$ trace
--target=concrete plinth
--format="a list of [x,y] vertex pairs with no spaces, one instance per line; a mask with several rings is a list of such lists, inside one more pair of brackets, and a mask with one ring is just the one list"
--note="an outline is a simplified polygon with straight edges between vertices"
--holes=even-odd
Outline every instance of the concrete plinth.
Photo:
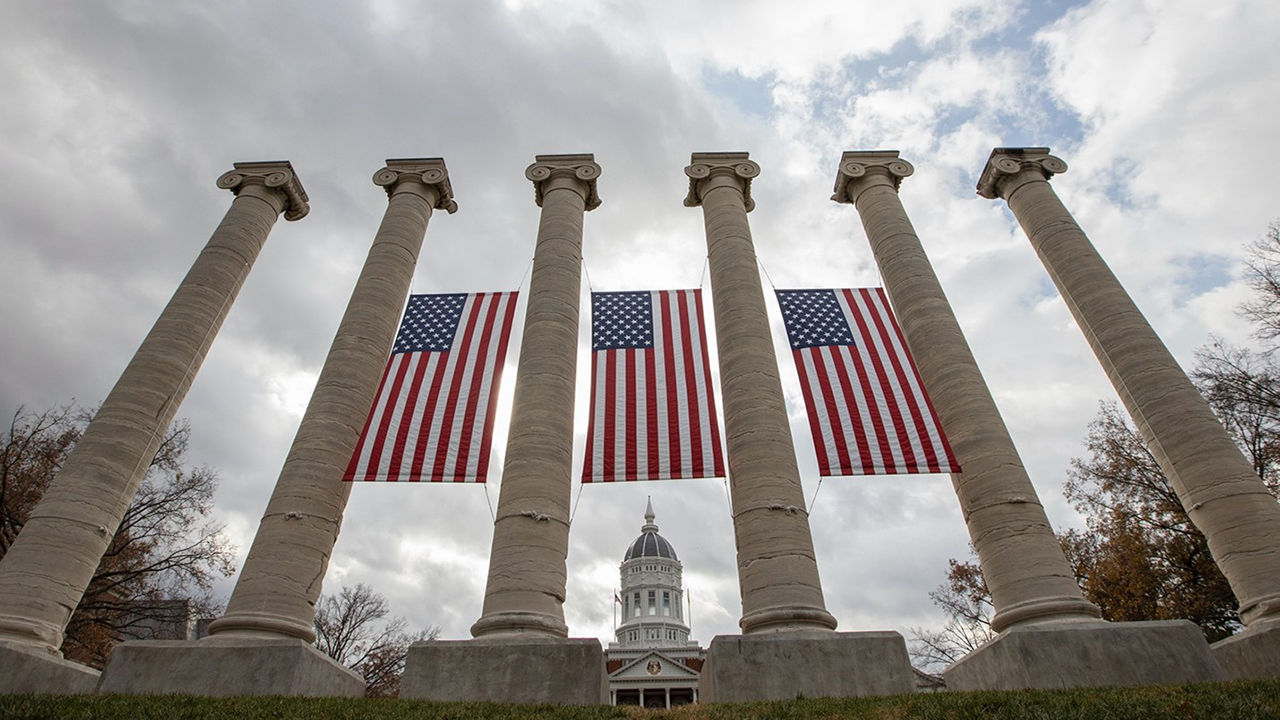
[[14,644],[0,643],[0,694],[57,694],[61,695],[92,694],[98,682],[99,672],[94,669],[62,658],[35,648],[27,648]]
[[168,694],[188,694],[210,696],[259,696],[358,697],[364,695],[365,683],[361,677],[320,652],[311,644],[299,639],[251,638],[238,637],[220,638],[211,637],[197,641],[136,641],[124,643],[115,648],[98,686],[98,693],[155,695]]
[[451,701],[481,701],[565,705],[595,705],[607,703],[608,691],[604,654],[600,642],[595,639],[567,639],[525,636],[498,636],[459,641],[427,641],[414,643],[409,649],[399,697]]
[[1006,690],[1167,684],[1226,680],[1226,675],[1213,656],[1199,628],[1188,620],[1119,623],[1093,622],[1034,625],[1011,628],[949,667],[943,674],[949,691]]
[[1251,627],[1238,634],[1213,644],[1210,649],[1228,678],[1232,680],[1280,678],[1280,623],[1271,622],[1264,625]]
[[842,633],[815,631],[793,631],[753,635],[721,635],[714,638],[709,647],[699,682],[699,701],[704,702],[766,701],[810,697],[882,696],[914,693],[915,684],[904,640],[898,632],[886,631]]

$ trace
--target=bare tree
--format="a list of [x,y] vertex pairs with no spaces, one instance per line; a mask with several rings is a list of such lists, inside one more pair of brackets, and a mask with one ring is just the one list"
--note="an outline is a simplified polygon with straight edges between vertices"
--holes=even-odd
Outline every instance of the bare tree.
[[[217,613],[218,605],[209,593],[214,577],[232,575],[234,551],[221,526],[209,519],[218,474],[209,468],[189,468],[184,465],[191,429],[184,423],[177,423],[167,432],[138,492],[127,511],[81,601],[70,619],[61,650],[68,658],[97,667],[102,667],[117,641],[145,636],[158,626],[175,622],[175,601],[186,602],[186,611],[201,616]],[[69,405],[37,413],[18,408],[0,442],[0,556],[5,554],[80,436],[92,414]]]
[[385,597],[361,583],[352,588],[344,586],[338,594],[322,596],[316,607],[315,627],[317,648],[333,659],[360,674],[366,681],[366,697],[397,697],[409,645],[413,642],[438,638],[440,629],[434,626],[414,633],[407,632],[407,621],[401,617],[389,618],[389,603]]
[[927,672],[938,672],[996,636],[990,625],[993,609],[992,600],[978,565],[973,562],[961,562],[950,558],[946,582],[929,593],[930,598],[947,616],[947,621],[941,629],[912,628],[909,653],[914,664]]
[[1254,336],[1265,342],[1280,339],[1280,222],[1274,222],[1268,228],[1267,232],[1247,247],[1248,256],[1245,278],[1254,294],[1251,299],[1242,304],[1240,312],[1255,325]]

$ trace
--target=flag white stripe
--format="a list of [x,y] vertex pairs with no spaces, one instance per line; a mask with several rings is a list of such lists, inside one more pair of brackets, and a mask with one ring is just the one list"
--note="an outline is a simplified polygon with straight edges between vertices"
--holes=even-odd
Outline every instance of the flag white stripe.
[[627,350],[620,350],[611,354],[614,359],[614,390],[615,394],[614,415],[614,461],[613,474],[615,478],[625,478],[626,470],[626,368],[626,356]]
[[367,473],[373,450],[376,445],[376,433],[387,407],[390,403],[393,382],[389,381],[398,371],[399,365],[409,360],[402,355],[393,356],[385,371],[388,379],[382,383],[381,393],[375,400],[375,404],[371,413],[373,417],[367,422],[371,435],[361,439],[359,451],[360,455],[359,470],[361,474]]
[[[694,449],[700,456],[704,470],[714,467],[713,448],[709,419],[715,417],[708,407],[708,388],[704,382],[695,382],[696,400],[699,418],[700,446]],[[694,293],[681,293],[680,297],[684,299],[689,326],[689,335],[694,336],[693,329],[697,327],[698,308],[696,303],[697,297]],[[703,369],[703,358],[700,343],[692,341],[690,362],[694,378],[701,378]]]
[[[603,395],[597,395],[595,401],[593,424],[593,445],[591,449],[593,460],[593,479],[602,480],[606,474],[603,465],[605,444],[613,441],[605,436],[605,422],[606,404]],[[593,387],[604,387],[607,376],[607,369],[611,359],[611,351],[602,351],[596,358],[596,376],[593,380]]]
[[[405,459],[401,472],[412,471],[412,463],[420,440],[423,417],[429,398],[430,384],[429,380],[437,372],[443,353],[437,352],[428,353],[411,353],[415,355],[424,355],[427,365],[423,374],[424,381],[416,397],[403,455]],[[410,353],[400,353],[405,356]]]
[[669,427],[671,422],[668,409],[668,397],[671,390],[672,379],[668,377],[665,359],[666,353],[665,338],[661,330],[661,294],[655,291],[651,293],[652,315],[654,323],[654,337],[655,379],[657,404],[657,440],[661,465],[661,471],[656,475],[661,479],[671,479],[673,475],[670,463],[671,455]]
[[[887,397],[885,407],[887,412],[895,409],[899,416],[903,418],[903,427],[906,435],[905,439],[918,463],[924,464],[926,456],[915,426],[910,409],[903,393],[901,378],[894,378],[895,371],[890,359],[889,349],[885,347],[883,338],[877,328],[874,319],[879,313],[865,304],[864,294],[853,290],[852,295],[867,326],[867,332],[883,367],[883,372],[888,373],[888,384],[893,394],[892,408]],[[852,309],[848,303],[846,294],[841,292],[836,294],[847,322],[851,323],[851,327],[856,327]],[[900,457],[905,465],[906,459],[899,442],[894,442],[895,458]],[[880,388],[883,397],[882,377],[877,375],[873,386]],[[896,437],[898,434],[895,429],[892,434]]]
[[[941,432],[929,408],[929,403],[915,371],[914,366],[898,332],[894,330],[895,326],[891,310],[887,305],[885,296],[881,293],[868,293],[872,307],[886,328],[893,352],[902,368],[902,378],[919,411],[917,417],[921,420],[925,428],[926,434],[924,438],[919,437],[913,426],[913,434],[920,443],[923,452],[925,442],[932,448],[932,454],[942,468],[948,467],[945,449],[941,439]],[[920,459],[922,463],[926,462],[927,456],[921,454]]]
[[[692,473],[692,467],[690,431],[690,419],[688,409],[688,389],[685,368],[686,361],[682,342],[680,342],[679,309],[674,293],[670,293],[667,303],[667,307],[670,314],[671,332],[673,338],[671,351],[674,358],[674,382],[678,412],[678,427],[681,468],[681,477],[689,477]],[[664,321],[659,318],[655,318],[655,324]]]
[[836,451],[831,419],[825,402],[822,401],[823,395],[823,389],[821,379],[814,360],[814,355],[820,352],[821,348],[807,348],[800,353],[800,358],[804,364],[806,375],[809,381],[810,391],[814,400],[814,409],[818,419],[821,436],[823,441],[821,445],[825,452],[829,466],[835,468],[839,468],[839,460]]
[[[850,364],[852,359],[847,351],[847,346],[830,346],[813,349],[817,352],[821,352],[827,374],[827,379],[835,403],[837,415],[834,419],[838,423],[845,442],[849,445],[849,440],[857,437],[858,432],[854,426],[854,421],[850,414],[847,402],[841,402],[841,396],[848,393],[838,374],[837,364],[845,370],[845,376],[852,382],[856,381],[856,376]],[[837,468],[844,466],[839,460],[839,449],[832,447],[832,454],[835,459],[831,466]],[[848,456],[851,463],[860,456],[855,443],[849,450]],[[834,433],[830,434],[834,445]]]
[[635,356],[635,388],[634,415],[636,446],[636,477],[648,477],[648,447],[650,440],[648,436],[647,399],[647,384],[649,380],[645,361],[646,351],[636,350],[628,350]]

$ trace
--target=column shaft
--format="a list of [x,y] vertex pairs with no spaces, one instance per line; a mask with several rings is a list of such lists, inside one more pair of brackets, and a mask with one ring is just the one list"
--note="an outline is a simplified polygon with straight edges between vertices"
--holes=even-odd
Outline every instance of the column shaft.
[[855,204],[901,328],[963,472],[950,475],[996,611],[991,624],[996,631],[1022,623],[1099,617],[1099,610],[1085,600],[950,305],[899,198],[897,184],[914,170],[894,152],[852,152],[844,154],[833,200]]
[[473,636],[524,634],[567,637],[563,613],[568,545],[574,410],[584,212],[599,205],[594,183],[600,172],[591,155],[539,156],[525,174],[534,183],[541,210],[502,481],[495,523],[487,585],[481,618],[471,628]]
[[726,441],[743,614],[739,623],[744,633],[799,629],[835,629],[836,621],[825,608],[796,458],[747,214],[750,207],[749,182],[760,170],[744,153],[695,153],[687,172],[692,182],[686,205],[703,207],[713,297],[726,428]]
[[236,199],[98,411],[0,565],[0,640],[35,646],[57,655],[66,627],[149,468],[160,443],[279,214],[287,209],[290,219],[299,219],[307,213],[306,198],[288,163],[236,163],[236,169],[221,176],[219,186],[237,193]]
[[1211,553],[1231,585],[1240,605],[1240,614],[1246,625],[1267,618],[1280,618],[1280,507],[1204,400],[1052,189],[1047,178],[1066,169],[1065,162],[1048,154],[1048,148],[995,149],[979,185],[980,195],[1004,197],[1032,244],[1160,466],[1169,479],[1193,522],[1205,534]]
[[442,159],[420,160],[388,160],[388,166],[374,176],[374,182],[387,188],[389,203],[259,527],[224,615],[209,625],[209,634],[299,638],[314,641],[314,610],[352,485],[341,481],[371,407],[394,340],[398,322],[433,208],[456,210]]

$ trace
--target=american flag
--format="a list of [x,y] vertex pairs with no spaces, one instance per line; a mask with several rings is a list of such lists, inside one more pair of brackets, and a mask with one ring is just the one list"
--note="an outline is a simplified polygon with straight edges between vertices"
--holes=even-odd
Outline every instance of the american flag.
[[516,292],[411,295],[373,405],[345,475],[345,481],[432,482],[486,482],[496,401],[517,299]]
[[882,288],[859,288],[855,289],[777,290],[777,294],[802,387],[821,476],[881,474],[955,472],[961,471],[924,388]]
[[684,478],[724,477],[725,469],[711,376],[700,290],[592,293],[593,339],[591,402],[583,483]]

